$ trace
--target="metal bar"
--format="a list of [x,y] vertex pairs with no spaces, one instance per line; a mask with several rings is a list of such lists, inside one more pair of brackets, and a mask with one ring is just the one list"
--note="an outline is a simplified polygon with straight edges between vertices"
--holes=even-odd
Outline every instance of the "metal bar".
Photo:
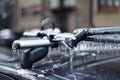
[[120,34],[120,26],[113,26],[109,27],[105,27],[93,28],[82,28],[74,30],[74,33],[78,33],[82,31],[80,30],[86,30],[87,36],[95,35],[99,35],[102,34],[100,35],[105,34]]
[[116,39],[107,39],[103,38],[105,39],[102,39],[98,38],[100,39],[96,38],[92,38],[88,37],[83,41],[87,41],[98,42],[107,43],[105,42],[110,43],[120,43],[120,40]]
[[47,47],[51,45],[51,42],[48,40],[40,39],[36,39],[38,40],[17,40],[13,42],[12,49],[18,49],[25,48],[29,48],[42,47]]
[[90,28],[88,31],[88,33],[92,35],[103,34],[113,34],[120,33],[120,26],[110,26],[112,27],[107,27],[95,28]]

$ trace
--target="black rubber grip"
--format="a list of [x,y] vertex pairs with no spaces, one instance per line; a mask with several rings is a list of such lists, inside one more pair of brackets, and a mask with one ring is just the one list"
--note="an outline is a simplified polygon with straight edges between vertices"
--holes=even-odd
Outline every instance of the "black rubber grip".
[[39,33],[38,32],[37,37],[41,37],[42,38],[48,35],[45,33]]
[[73,42],[73,45],[76,46],[79,42],[83,40],[87,37],[87,33],[88,31],[87,30],[83,30],[83,31],[75,35],[75,39],[76,38]]
[[89,31],[86,30],[84,30],[79,33],[75,35],[75,38],[77,39],[67,39],[64,41],[65,45],[66,45],[70,48],[72,48],[76,46],[77,46],[78,43],[83,40],[87,37],[87,32]]
[[21,67],[24,69],[31,69],[34,63],[42,59],[47,56],[48,52],[48,47],[42,47],[40,48],[32,49],[26,53],[23,54],[21,60]]

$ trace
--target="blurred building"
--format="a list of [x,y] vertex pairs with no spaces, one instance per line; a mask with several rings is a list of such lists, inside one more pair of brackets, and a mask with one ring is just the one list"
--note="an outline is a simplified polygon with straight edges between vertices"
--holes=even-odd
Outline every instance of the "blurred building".
[[[84,26],[88,26],[89,22],[89,11],[90,1],[82,0],[17,0],[17,4],[19,4],[15,7],[18,7],[17,14],[16,19],[17,17],[17,23],[16,21],[17,25],[16,24],[17,28],[15,26],[15,29],[22,30],[26,30],[34,28],[39,28],[40,26],[41,20],[43,20],[45,18],[49,17],[54,19],[57,25],[57,27],[61,28],[62,31],[71,31],[77,27],[81,26],[80,25]],[[87,4],[85,5],[87,6],[83,7],[84,5],[83,3]]]
[[59,27],[60,27],[62,31],[73,31],[73,29],[74,29],[81,26],[81,27],[83,26],[87,26],[89,25],[89,21],[90,17],[89,18],[90,14],[89,11],[90,7],[89,9],[90,5],[90,0],[89,1],[85,0],[49,0],[48,4],[45,5],[49,6],[49,13],[50,11],[52,15],[58,23],[57,23]]
[[107,26],[120,25],[120,0],[16,0],[17,6],[17,12],[16,20],[17,22],[15,23],[17,27],[17,29],[15,26],[15,29],[22,30],[27,30],[35,28],[39,28],[40,26],[41,21],[45,18],[49,17],[54,19],[56,21],[57,27],[61,28],[62,31],[72,31],[77,28],[82,27],[90,27]]
[[120,25],[120,0],[93,0],[93,22],[94,26],[107,26]]
[[16,20],[14,24],[16,25],[12,28],[17,31],[22,31],[29,30],[34,28],[38,28],[40,26],[41,18],[40,14],[41,6],[40,8],[41,2],[40,0],[16,0],[16,14],[15,12],[16,18],[15,16],[16,19],[14,20]]

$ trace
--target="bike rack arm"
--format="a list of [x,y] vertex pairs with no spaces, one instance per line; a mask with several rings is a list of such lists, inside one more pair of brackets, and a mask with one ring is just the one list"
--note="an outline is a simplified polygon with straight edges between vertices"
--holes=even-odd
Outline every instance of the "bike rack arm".
[[34,63],[42,59],[47,56],[48,52],[48,48],[49,46],[54,47],[56,46],[56,42],[53,43],[46,39],[41,39],[33,40],[35,39],[31,40],[18,40],[14,41],[13,46],[12,44],[12,49],[27,49],[25,48],[29,49],[30,49],[30,50],[22,54],[21,59],[21,67],[24,69],[31,69]]
[[116,43],[120,43],[120,40],[112,39],[108,39],[102,38],[104,39],[93,38],[95,37],[91,37],[89,36],[99,35],[112,34],[120,34],[120,27],[118,26],[113,26],[115,27],[111,27],[99,28],[92,28],[88,29],[86,28],[75,30],[74,33],[77,33],[75,36],[76,39],[71,41],[69,39],[68,43],[66,40],[66,44],[70,46],[72,49],[72,47],[78,45],[76,44],[83,40],[88,41],[92,41],[101,42],[99,41],[104,42],[108,41],[106,42]]

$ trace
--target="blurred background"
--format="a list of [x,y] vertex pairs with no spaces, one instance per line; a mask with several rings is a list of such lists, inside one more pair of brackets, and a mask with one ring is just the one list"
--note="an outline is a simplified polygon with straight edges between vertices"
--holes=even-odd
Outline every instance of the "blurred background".
[[[67,31],[72,32],[74,29],[82,27],[99,27],[103,26],[103,27],[107,26],[120,25],[120,0],[0,0],[0,29],[9,29],[16,33],[20,36],[20,34],[24,31],[38,28],[38,29],[40,28],[40,24],[42,20],[49,17],[54,19],[58,28],[60,28],[63,32]],[[4,33],[1,33],[5,35],[5,31],[2,32]],[[8,32],[7,30],[6,32]]]
[[9,28],[16,31],[21,32],[32,29],[41,27],[40,26],[40,24],[43,19],[49,17],[54,19],[57,24],[57,27],[61,28],[62,31],[72,31],[77,28],[84,27],[94,27],[105,26],[120,25],[120,0],[0,0],[0,28]]

